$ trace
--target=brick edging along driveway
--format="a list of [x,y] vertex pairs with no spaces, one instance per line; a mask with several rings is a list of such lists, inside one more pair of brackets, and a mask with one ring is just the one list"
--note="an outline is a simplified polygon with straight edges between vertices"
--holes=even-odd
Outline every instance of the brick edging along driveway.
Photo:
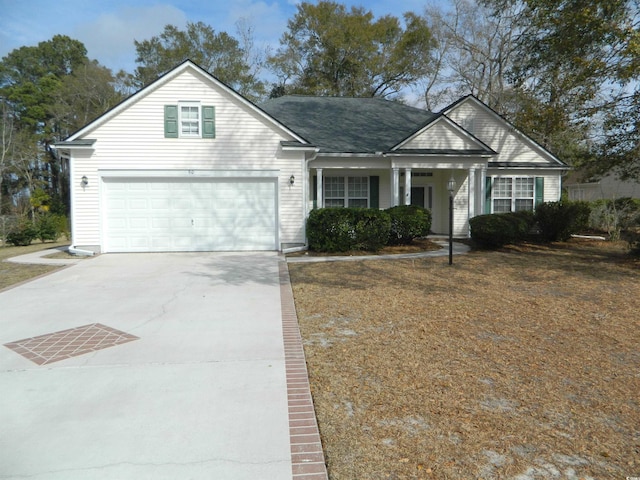
[[282,314],[289,420],[289,424],[293,480],[329,480],[326,467],[309,383],[305,357],[298,323],[288,269],[287,262],[282,259],[279,263],[281,307]]

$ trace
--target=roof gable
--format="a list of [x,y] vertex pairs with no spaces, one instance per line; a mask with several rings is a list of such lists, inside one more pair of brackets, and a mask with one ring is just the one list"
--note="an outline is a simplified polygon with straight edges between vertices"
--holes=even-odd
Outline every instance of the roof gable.
[[167,84],[179,76],[188,71],[192,72],[211,87],[218,89],[239,105],[274,128],[301,143],[309,143],[301,137],[237,92],[210,74],[190,60],[186,60],[150,84],[130,96],[114,107],[67,138],[64,144],[78,140],[103,125],[153,92]]
[[474,126],[474,135],[498,153],[497,161],[502,164],[514,163],[523,164],[529,163],[538,165],[545,163],[552,167],[568,167],[565,163],[544,147],[519,130],[511,123],[472,94],[462,98],[443,109],[441,113],[458,123],[462,123],[470,118]]
[[425,152],[432,151],[435,153],[441,152],[467,154],[473,153],[476,154],[480,153],[491,154],[495,153],[492,149],[444,115],[439,115],[433,120],[413,133],[401,142],[393,147],[392,151],[399,151],[416,150]]
[[431,112],[378,98],[328,97],[294,96],[285,96],[276,99],[272,99],[261,105],[262,109],[320,148],[322,153],[365,153],[372,154],[388,151],[405,137],[435,117]]

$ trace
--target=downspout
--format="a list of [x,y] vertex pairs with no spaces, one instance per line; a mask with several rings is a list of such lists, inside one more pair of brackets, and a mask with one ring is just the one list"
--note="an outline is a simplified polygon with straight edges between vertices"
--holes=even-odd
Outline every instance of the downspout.
[[68,252],[73,255],[84,256],[94,256],[95,252],[89,250],[85,250],[77,248],[73,245],[72,245],[68,247]]

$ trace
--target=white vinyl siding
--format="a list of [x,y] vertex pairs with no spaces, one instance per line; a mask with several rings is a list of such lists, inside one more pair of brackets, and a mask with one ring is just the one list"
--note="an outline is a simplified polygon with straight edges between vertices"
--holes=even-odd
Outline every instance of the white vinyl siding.
[[[90,179],[86,190],[75,186],[73,224],[74,244],[79,245],[100,245],[102,232],[98,213],[101,209],[98,175],[113,170],[141,170],[212,171],[225,170],[248,171],[279,170],[278,197],[280,228],[279,236],[281,243],[304,244],[304,212],[299,182],[289,187],[288,177],[303,178],[303,153],[281,153],[280,142],[293,139],[230,93],[193,69],[186,69],[167,82],[151,88],[138,99],[97,127],[84,133],[82,137],[96,139],[94,149],[91,153],[73,152],[73,177],[85,175]],[[164,105],[178,105],[180,102],[192,102],[215,107],[215,141],[202,138],[164,138]]]
[[450,124],[443,121],[437,121],[400,148],[415,149],[438,149],[445,150],[452,149],[459,150],[470,149],[477,150],[479,145]]
[[[499,154],[491,158],[491,162],[544,163],[550,161],[541,155],[541,151],[517,132],[507,123],[470,99],[456,106],[453,110],[447,112],[447,116],[460,125],[473,125],[474,135]],[[552,165],[557,165],[554,161]]]

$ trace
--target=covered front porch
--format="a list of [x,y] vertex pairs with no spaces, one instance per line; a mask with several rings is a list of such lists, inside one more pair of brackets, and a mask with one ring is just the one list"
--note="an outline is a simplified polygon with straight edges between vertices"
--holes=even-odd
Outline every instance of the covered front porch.
[[475,158],[462,160],[429,162],[410,160],[399,160],[386,157],[386,167],[379,162],[363,161],[356,165],[334,164],[327,162],[312,162],[309,169],[311,197],[310,208],[339,207],[388,208],[400,205],[416,205],[430,210],[432,214],[432,233],[437,234],[445,234],[449,230],[448,219],[449,193],[447,186],[452,178],[455,182],[454,197],[454,235],[466,237],[469,233],[469,219],[485,211],[485,188],[488,164]]

